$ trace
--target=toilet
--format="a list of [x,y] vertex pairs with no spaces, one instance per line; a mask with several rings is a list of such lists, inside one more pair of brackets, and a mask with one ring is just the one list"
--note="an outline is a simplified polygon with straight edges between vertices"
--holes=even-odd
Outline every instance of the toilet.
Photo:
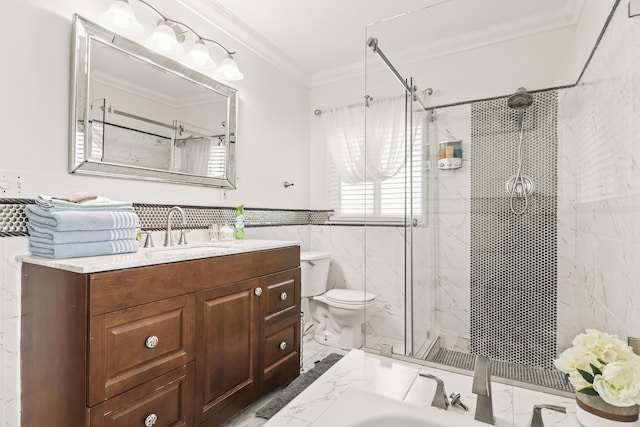
[[322,344],[347,349],[358,348],[362,347],[362,325],[370,316],[375,304],[375,295],[367,292],[345,289],[334,289],[327,291],[327,283],[331,254],[327,252],[300,252],[302,276],[301,281],[302,297],[308,299],[309,310],[314,326],[313,334],[314,340]]

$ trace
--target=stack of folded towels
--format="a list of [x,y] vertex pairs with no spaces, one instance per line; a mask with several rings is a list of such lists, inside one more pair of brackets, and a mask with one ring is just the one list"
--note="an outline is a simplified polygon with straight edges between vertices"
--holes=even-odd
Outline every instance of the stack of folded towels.
[[139,226],[139,218],[133,209],[132,203],[111,200],[100,196],[81,192],[75,192],[63,195],[51,197],[42,195],[37,197],[34,204],[27,205],[25,210],[28,220],[30,251],[34,255],[52,258],[61,258],[105,255],[136,252],[140,248],[136,239]]

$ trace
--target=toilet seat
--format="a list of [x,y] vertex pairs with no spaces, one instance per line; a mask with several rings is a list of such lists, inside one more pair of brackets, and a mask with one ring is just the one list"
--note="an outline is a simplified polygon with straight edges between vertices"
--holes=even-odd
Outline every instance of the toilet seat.
[[375,300],[375,295],[368,292],[364,292],[360,291],[345,289],[333,289],[326,292],[326,296],[328,300],[339,303],[348,304],[361,305],[365,303],[371,302]]
[[323,302],[330,306],[338,308],[349,309],[355,310],[365,308],[375,304],[375,295],[367,292],[344,289],[332,289],[324,294],[313,297],[315,299]]

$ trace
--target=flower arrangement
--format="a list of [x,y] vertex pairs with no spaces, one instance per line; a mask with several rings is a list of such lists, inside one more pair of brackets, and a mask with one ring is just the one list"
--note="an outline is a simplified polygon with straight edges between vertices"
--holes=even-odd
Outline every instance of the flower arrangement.
[[564,351],[554,363],[557,368],[568,375],[571,383],[578,392],[594,396],[600,396],[605,402],[618,407],[629,407],[640,403],[640,356],[636,355],[628,345],[616,337],[594,329],[587,329],[585,333],[577,335],[572,342],[573,346]]

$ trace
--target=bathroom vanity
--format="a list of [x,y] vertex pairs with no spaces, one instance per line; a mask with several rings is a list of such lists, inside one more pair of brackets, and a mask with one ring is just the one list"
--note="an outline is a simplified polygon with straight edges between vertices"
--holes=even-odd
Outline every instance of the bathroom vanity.
[[[65,260],[51,260],[35,257],[24,257],[22,271],[22,332],[21,355],[22,389],[22,426],[217,426],[266,393],[291,381],[300,372],[300,286],[299,247],[292,241],[259,246],[244,245],[217,250],[165,251]],[[113,269],[118,264],[126,267]]]

